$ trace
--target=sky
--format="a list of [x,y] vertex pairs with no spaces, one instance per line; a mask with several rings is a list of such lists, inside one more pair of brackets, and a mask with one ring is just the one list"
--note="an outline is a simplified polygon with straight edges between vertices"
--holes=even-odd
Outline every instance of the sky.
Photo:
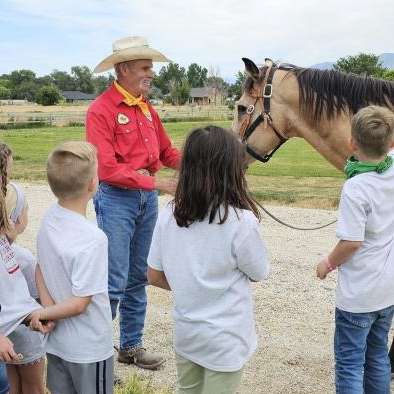
[[[394,0],[388,0],[314,0],[226,0],[47,0],[0,0],[0,75],[18,69],[31,69],[39,76],[48,74],[55,69],[70,72],[71,66],[86,65],[92,69],[102,60],[112,52],[112,42],[122,37],[139,35],[146,37],[152,47],[161,51],[173,61],[185,67],[194,62],[213,70],[229,81],[233,80],[237,72],[243,69],[242,57],[247,57],[259,64],[267,57],[303,66],[329,61],[335,61],[344,56],[353,55],[363,52],[378,54],[394,51],[393,31],[394,21]],[[154,69],[159,70],[163,64],[157,64]]]

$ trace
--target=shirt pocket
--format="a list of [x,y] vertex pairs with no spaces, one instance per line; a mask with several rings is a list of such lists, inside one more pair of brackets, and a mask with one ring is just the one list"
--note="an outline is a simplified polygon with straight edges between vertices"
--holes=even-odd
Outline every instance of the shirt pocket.
[[116,155],[119,161],[123,161],[126,159],[128,159],[131,151],[135,150],[136,145],[139,143],[139,130],[137,124],[127,124],[125,125],[117,125],[114,132],[114,136],[115,142],[114,146]]
[[148,141],[145,142],[149,144],[149,149],[153,156],[159,158],[160,154],[160,144],[158,136],[158,133],[155,126],[154,122],[147,122],[147,129],[146,127],[147,133]]

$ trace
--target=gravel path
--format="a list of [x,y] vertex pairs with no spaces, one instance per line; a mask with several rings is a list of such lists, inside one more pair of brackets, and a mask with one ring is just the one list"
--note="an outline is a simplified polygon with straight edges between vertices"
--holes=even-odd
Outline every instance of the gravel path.
[[[315,265],[330,249],[335,244],[335,225],[316,231],[297,231],[286,228],[264,215],[261,228],[271,256],[272,267],[270,277],[266,282],[254,284],[256,322],[259,339],[258,351],[246,366],[243,377],[241,394],[256,393],[329,393],[334,391],[333,380],[333,362],[332,347],[334,322],[333,317],[335,294],[335,275],[331,275],[326,281],[318,281],[315,277]],[[145,372],[130,366],[117,366],[118,375],[123,376],[136,372],[149,377],[154,387],[174,387],[176,374],[172,347],[171,300],[170,294],[164,290],[149,288],[149,296],[145,338],[145,347],[162,353],[169,360],[159,372]],[[24,184],[30,208],[30,223],[25,233],[21,235],[18,242],[35,252],[35,237],[43,212],[55,201],[47,185],[41,184]],[[313,226],[326,223],[335,218],[336,213],[332,211],[279,207],[270,207],[271,211],[285,221],[297,226]],[[88,216],[94,220],[94,212],[90,205]],[[162,197],[161,204],[166,200]]]

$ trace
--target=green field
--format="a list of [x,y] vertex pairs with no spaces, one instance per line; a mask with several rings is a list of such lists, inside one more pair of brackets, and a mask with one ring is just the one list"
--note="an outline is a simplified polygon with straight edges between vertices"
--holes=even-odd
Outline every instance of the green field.
[[[285,144],[275,155],[268,164],[254,163],[248,170],[248,179],[250,188],[255,196],[262,202],[278,203],[309,207],[330,208],[336,207],[338,202],[340,189],[344,179],[343,175],[328,163],[306,143],[300,139],[292,139]],[[59,142],[72,139],[79,140],[84,138],[84,129],[80,127],[51,127],[53,128],[30,129],[2,131],[0,139],[10,145],[14,153],[14,166],[12,178],[30,181],[45,181],[45,161],[50,150]],[[182,147],[185,136],[191,129],[205,124],[212,123],[226,127],[230,127],[230,122],[180,122],[164,124],[176,147]],[[166,176],[172,176],[172,172],[168,170],[162,170]]]

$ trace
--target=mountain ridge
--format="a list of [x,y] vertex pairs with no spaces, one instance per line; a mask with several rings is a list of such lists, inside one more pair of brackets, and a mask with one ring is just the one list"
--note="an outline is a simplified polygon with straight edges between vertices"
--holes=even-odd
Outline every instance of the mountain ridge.
[[[379,59],[383,66],[384,67],[390,69],[394,69],[394,53],[384,53],[380,55],[379,54]],[[322,62],[310,66],[310,68],[314,68],[323,70],[327,70],[332,69],[335,62]]]

